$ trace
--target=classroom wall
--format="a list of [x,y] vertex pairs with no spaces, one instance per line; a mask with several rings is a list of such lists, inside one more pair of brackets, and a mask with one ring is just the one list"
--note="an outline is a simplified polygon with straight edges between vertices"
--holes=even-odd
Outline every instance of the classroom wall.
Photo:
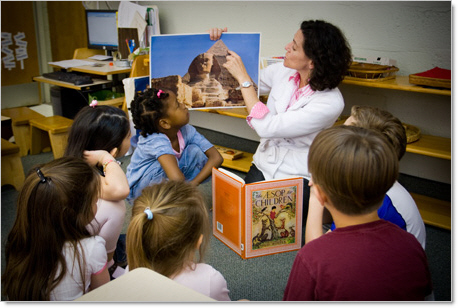
[[[292,38],[303,20],[312,19],[323,19],[340,27],[348,39],[354,55],[387,57],[397,60],[399,70],[398,75],[407,75],[427,70],[436,66],[451,70],[451,1],[133,1],[142,5],[156,4],[159,9],[161,34],[201,33],[212,27],[227,27],[232,32],[261,32],[261,56],[285,55],[284,47]],[[405,122],[419,127],[423,133],[451,138],[451,97],[447,96],[412,93],[394,90],[386,90],[344,85],[340,85],[346,104],[343,114],[348,114],[352,104],[371,105],[388,110]],[[408,153],[401,162],[401,172],[445,183],[451,183],[451,161],[442,160]],[[248,127],[243,119],[196,111],[191,111],[191,124],[243,138],[258,141],[259,137]],[[116,9],[120,3],[116,1],[82,1],[87,9]]]

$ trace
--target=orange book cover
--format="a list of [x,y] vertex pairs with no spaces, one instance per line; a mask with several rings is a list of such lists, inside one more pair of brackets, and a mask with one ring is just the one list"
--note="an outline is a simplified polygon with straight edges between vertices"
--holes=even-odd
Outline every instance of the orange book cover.
[[212,174],[213,230],[212,234],[244,259],[301,249],[302,227],[303,178],[299,177],[258,182],[247,184],[238,176],[221,168],[214,168]]

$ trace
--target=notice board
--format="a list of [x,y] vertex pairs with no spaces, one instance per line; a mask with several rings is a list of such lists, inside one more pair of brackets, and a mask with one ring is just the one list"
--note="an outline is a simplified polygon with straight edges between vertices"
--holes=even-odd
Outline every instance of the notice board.
[[1,65],[1,86],[7,86],[32,82],[32,77],[39,75],[38,54],[32,1],[1,1],[1,36],[2,42]]

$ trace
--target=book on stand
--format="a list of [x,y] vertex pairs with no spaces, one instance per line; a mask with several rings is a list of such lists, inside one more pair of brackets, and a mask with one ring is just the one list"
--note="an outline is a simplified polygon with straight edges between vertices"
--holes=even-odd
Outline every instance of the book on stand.
[[243,179],[229,171],[221,168],[213,168],[212,178],[213,228],[213,235],[221,241],[244,259],[301,249],[302,227],[302,215],[303,181],[302,177],[289,178],[245,184]]

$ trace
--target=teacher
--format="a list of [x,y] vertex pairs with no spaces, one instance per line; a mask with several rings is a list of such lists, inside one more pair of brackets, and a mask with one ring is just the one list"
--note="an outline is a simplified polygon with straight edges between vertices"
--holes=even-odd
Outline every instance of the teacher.
[[[246,183],[296,176],[305,178],[303,216],[307,218],[309,191],[308,182],[310,178],[307,162],[310,145],[319,132],[333,125],[344,108],[344,100],[341,93],[337,87],[344,77],[352,61],[351,52],[348,42],[339,28],[327,22],[319,20],[302,21],[300,28],[294,35],[293,40],[285,46],[286,53],[283,62],[271,65],[260,71],[260,95],[269,94],[267,104],[261,103],[251,83],[250,78],[240,57],[231,50],[224,65],[239,83],[248,113],[247,120],[248,124],[260,137],[260,143],[253,157],[253,163],[245,179]],[[211,40],[219,39],[222,33],[227,31],[227,28],[223,29],[214,28],[209,31]]]

